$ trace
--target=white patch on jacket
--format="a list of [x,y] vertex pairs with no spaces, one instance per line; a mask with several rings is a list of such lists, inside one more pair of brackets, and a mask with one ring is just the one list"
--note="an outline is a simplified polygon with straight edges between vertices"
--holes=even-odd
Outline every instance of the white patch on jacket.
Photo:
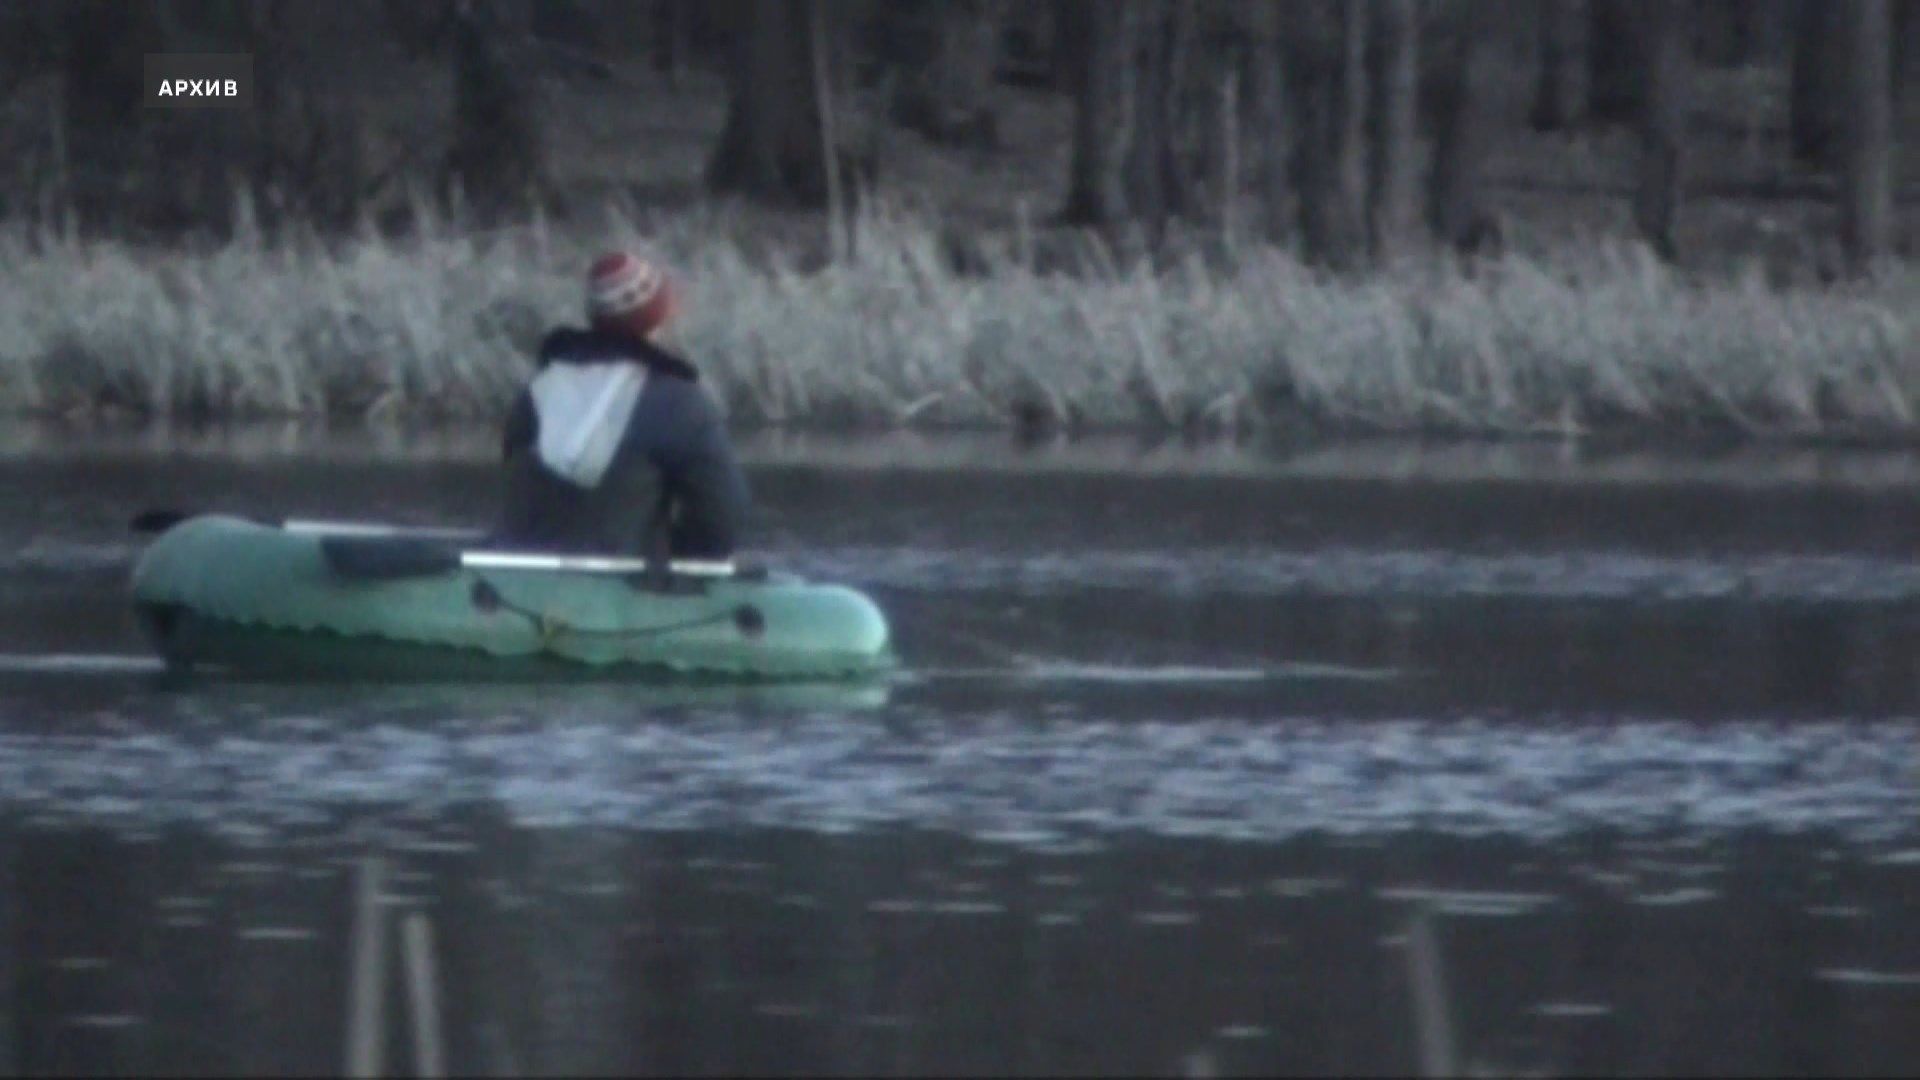
[[529,388],[538,421],[537,451],[544,464],[557,475],[578,487],[593,488],[599,483],[615,456],[646,380],[646,369],[629,361],[588,364],[552,363],[531,381]]

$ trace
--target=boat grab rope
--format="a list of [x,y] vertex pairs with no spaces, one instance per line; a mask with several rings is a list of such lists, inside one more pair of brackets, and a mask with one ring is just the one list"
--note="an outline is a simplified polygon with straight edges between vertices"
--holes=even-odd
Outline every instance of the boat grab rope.
[[743,604],[731,609],[655,626],[612,629],[589,628],[574,626],[545,612],[537,611],[515,603],[506,598],[493,583],[479,577],[474,584],[472,597],[474,605],[484,612],[503,611],[525,619],[537,632],[543,644],[548,644],[563,635],[597,639],[642,640],[732,622],[748,638],[758,637],[765,627],[764,615],[755,606]]

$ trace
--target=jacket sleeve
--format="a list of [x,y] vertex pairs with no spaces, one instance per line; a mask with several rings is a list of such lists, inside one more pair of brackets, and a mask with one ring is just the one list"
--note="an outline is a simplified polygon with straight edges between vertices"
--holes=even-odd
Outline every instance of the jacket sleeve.
[[502,451],[503,460],[512,457],[515,453],[532,447],[538,438],[538,416],[534,409],[530,393],[523,389],[517,396],[505,424]]
[[679,471],[673,489],[676,506],[673,520],[676,550],[697,557],[727,557],[737,547],[749,509],[750,495],[718,408],[703,389],[688,384],[687,402],[690,424],[686,430],[685,467]]

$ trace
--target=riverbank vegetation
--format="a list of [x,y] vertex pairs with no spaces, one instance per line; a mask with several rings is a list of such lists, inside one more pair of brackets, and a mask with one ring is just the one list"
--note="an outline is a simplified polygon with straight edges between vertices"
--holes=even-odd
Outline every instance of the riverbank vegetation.
[[1758,272],[1696,281],[1627,243],[1504,257],[1475,267],[1427,262],[1353,278],[1325,274],[1272,247],[1193,252],[1070,274],[1047,271],[1017,241],[986,248],[966,270],[956,269],[934,221],[871,207],[856,217],[848,254],[808,270],[793,256],[751,251],[708,214],[662,219],[645,233],[620,218],[585,242],[543,225],[481,233],[428,224],[407,240],[273,241],[245,233],[206,252],[156,252],[54,235],[8,238],[0,254],[15,271],[0,299],[0,376],[9,405],[34,412],[147,412],[191,416],[289,415],[495,417],[528,369],[527,351],[549,321],[576,315],[578,268],[591,245],[623,237],[674,262],[694,296],[676,342],[701,363],[732,414],[745,422],[1146,427],[1237,432],[1272,427],[1550,434],[1639,427],[1795,435],[1896,435],[1913,429],[1920,406],[1920,361],[1914,337],[1920,278],[1904,270],[1852,288],[1780,289]]
[[[678,339],[741,423],[1560,434],[1628,430],[1905,439],[1920,416],[1920,274],[1911,266],[1913,186],[1892,150],[1916,113],[1902,50],[1916,32],[1911,0],[1670,5],[1587,3],[1085,3],[568,3],[113,3],[17,4],[0,250],[0,409],[71,416],[494,418],[505,405],[543,328],[578,314],[578,273],[593,250],[626,243],[665,257],[690,285]],[[141,46],[251,47],[264,93],[251,115],[116,110],[113,56],[59,47],[84,10]],[[325,50],[373,27],[379,44],[353,53],[351,89]]]

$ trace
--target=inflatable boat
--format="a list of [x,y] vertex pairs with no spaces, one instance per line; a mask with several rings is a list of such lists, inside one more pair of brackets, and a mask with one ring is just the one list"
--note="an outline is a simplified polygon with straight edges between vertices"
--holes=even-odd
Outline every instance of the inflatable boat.
[[399,528],[258,521],[209,513],[167,523],[143,551],[132,572],[131,598],[142,629],[170,667],[277,675],[447,678],[619,677],[649,674],[732,681],[854,679],[894,665],[888,622],[874,601],[854,588],[728,563],[673,563],[670,570],[637,560],[496,550]]

